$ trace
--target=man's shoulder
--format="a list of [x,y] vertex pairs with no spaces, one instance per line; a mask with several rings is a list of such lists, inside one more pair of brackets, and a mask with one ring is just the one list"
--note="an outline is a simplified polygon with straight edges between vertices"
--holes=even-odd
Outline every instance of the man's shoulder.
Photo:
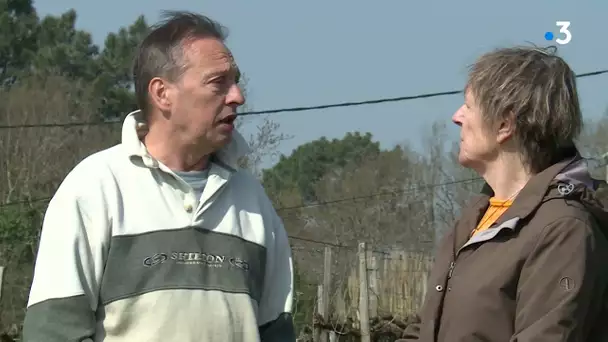
[[123,145],[119,143],[110,147],[92,153],[83,158],[72,170],[72,171],[76,170],[99,167],[106,167],[111,166],[114,164],[121,163],[129,159],[128,158]]
[[243,168],[238,168],[234,170],[231,180],[236,186],[242,187],[246,187],[253,190],[258,190],[264,192],[263,186],[261,182],[250,170]]
[[275,212],[275,209],[261,181],[249,170],[240,168],[234,172],[231,178],[232,186],[240,193],[244,191],[247,193],[247,196],[252,196],[258,204],[262,205],[263,208],[267,209],[266,212]]
[[85,157],[70,170],[60,185],[60,189],[70,189],[71,192],[82,193],[87,192],[95,188],[99,188],[99,184],[105,180],[111,173],[112,164],[119,162],[124,154],[120,145],[116,145],[91,154]]

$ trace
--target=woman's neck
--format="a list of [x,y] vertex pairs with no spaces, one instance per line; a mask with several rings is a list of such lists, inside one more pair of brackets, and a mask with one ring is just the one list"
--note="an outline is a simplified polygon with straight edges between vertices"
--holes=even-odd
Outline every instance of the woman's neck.
[[481,175],[492,189],[494,193],[494,197],[499,200],[506,200],[513,199],[524,187],[533,175],[529,170],[522,162],[520,157],[514,154],[507,154],[499,157],[495,160],[485,166],[484,171]]

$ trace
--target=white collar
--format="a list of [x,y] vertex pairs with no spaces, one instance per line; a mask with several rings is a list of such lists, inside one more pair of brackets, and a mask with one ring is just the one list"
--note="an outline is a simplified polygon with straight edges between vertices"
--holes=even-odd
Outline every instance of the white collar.
[[[140,158],[147,167],[153,167],[158,168],[160,163],[149,154],[138,133],[146,124],[139,109],[128,114],[125,119],[122,126],[122,143],[126,149],[129,158]],[[230,143],[214,153],[215,158],[220,162],[234,169],[238,169],[238,160],[242,157],[250,153],[250,148],[242,135],[235,130],[232,135]]]

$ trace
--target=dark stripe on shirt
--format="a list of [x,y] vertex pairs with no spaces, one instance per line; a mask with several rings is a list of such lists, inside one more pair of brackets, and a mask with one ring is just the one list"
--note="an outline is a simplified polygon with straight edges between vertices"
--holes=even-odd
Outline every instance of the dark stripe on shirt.
[[157,231],[135,235],[117,236],[112,238],[100,292],[101,303],[105,305],[111,302],[157,290],[174,289],[192,289],[215,290],[237,293],[246,293],[259,302],[262,294],[266,260],[266,248],[257,244],[229,234],[215,232],[200,228],[186,228],[182,229]]

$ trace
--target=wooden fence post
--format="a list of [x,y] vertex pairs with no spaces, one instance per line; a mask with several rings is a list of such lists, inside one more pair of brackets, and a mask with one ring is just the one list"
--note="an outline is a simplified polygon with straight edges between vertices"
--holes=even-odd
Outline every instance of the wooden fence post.
[[368,301],[369,297],[367,273],[367,263],[366,242],[360,242],[358,247],[359,263],[360,296],[359,301],[359,312],[360,320],[361,338],[361,342],[371,342],[370,330],[369,309]]
[[422,294],[420,300],[418,310],[422,307],[426,298],[428,283],[428,279],[429,275],[428,270],[428,266],[427,266],[429,263],[427,258],[426,257],[422,259],[424,262],[420,264],[424,266],[423,267],[421,274],[421,280],[422,284],[421,286],[422,290]]
[[370,317],[373,318],[378,316],[378,311],[379,293],[380,291],[378,281],[378,266],[376,254],[375,256],[373,252],[370,252],[370,258],[368,266],[369,267],[369,271],[368,275],[369,279],[369,286],[370,292],[369,301]]
[[[318,285],[317,290],[317,315],[324,318],[324,306],[325,308],[324,299],[324,290],[323,285]],[[315,325],[313,335],[313,341],[317,342],[321,342],[324,336],[324,330],[320,325]]]
[[[324,263],[323,286],[324,289],[323,294],[323,309],[322,316],[325,322],[328,323],[330,319],[330,310],[331,306],[330,299],[330,292],[332,288],[331,285],[332,281],[331,277],[332,265],[332,252],[331,247],[327,246],[324,249]],[[328,332],[326,331],[322,333],[321,340],[323,342],[328,342]]]
[[1,303],[2,295],[2,288],[4,277],[4,271],[5,267],[4,266],[0,266],[0,301]]
[[[326,246],[324,252],[324,261],[323,284],[318,286],[317,293],[317,314],[322,318],[324,323],[328,323],[330,316],[329,312],[330,308],[329,294],[331,287],[331,275],[332,255],[330,247]],[[324,342],[328,342],[329,336],[328,331],[318,326],[315,327],[313,337],[314,341]]]

